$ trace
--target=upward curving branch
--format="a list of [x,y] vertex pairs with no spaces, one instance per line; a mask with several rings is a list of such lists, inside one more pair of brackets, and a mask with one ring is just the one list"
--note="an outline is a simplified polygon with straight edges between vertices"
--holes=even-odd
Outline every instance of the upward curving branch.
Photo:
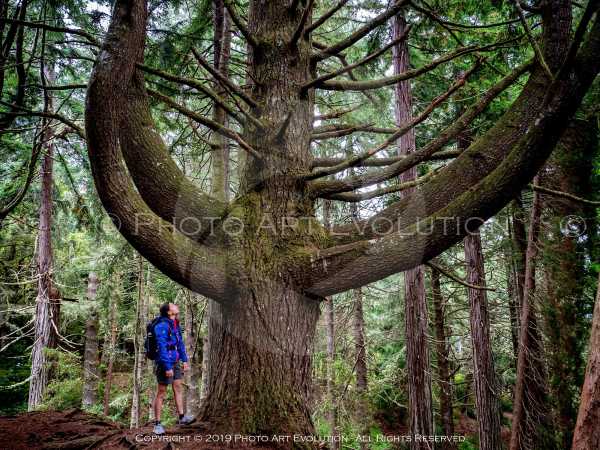
[[[227,278],[226,255],[222,250],[201,246],[176,230],[152,211],[133,185],[122,160],[122,148],[127,146],[137,148],[136,138],[130,134],[152,126],[147,115],[130,118],[129,100],[137,100],[135,89],[131,92],[136,76],[136,63],[143,59],[147,11],[145,0],[121,1],[116,3],[110,27],[89,83],[86,100],[86,134],[88,141],[88,149],[92,172],[100,199],[120,232],[141,254],[160,270],[176,281],[192,290],[220,301],[228,301],[232,292],[236,289],[235,284]],[[198,212],[202,214],[214,208],[219,210],[222,205],[201,205]],[[167,166],[161,170],[169,171],[173,169],[168,161],[164,161]],[[148,161],[148,155],[144,154],[139,162]],[[150,139],[154,139],[154,131],[150,129]],[[152,164],[146,164],[147,169],[151,169]],[[178,178],[176,185],[184,182]],[[161,162],[150,159],[154,163]]]
[[[600,70],[600,20],[597,18],[571,69],[548,84],[545,70],[538,65],[519,97],[496,125],[480,138],[437,176],[407,197],[365,222],[352,225],[361,231],[348,229],[347,240],[339,239],[342,244],[314,252],[306,262],[306,273],[311,282],[306,288],[311,294],[325,296],[358,287],[430,260],[495,214],[528,182],[544,163]],[[546,33],[544,45],[546,60],[554,71],[569,44],[568,32]],[[555,10],[550,9],[546,16],[546,27],[557,26]]]

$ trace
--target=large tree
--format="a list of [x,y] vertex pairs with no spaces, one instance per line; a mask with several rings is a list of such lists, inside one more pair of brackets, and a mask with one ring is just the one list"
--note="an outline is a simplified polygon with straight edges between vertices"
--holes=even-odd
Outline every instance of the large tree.
[[[501,209],[538,172],[580,104],[600,67],[600,19],[586,29],[599,4],[592,0],[577,32],[570,37],[571,5],[568,0],[545,0],[540,7],[543,28],[542,43],[534,63],[520,67],[497,83],[469,109],[427,145],[380,168],[343,179],[339,174],[351,166],[368,165],[387,144],[383,144],[344,160],[321,162],[311,152],[315,91],[364,91],[387,86],[423,73],[430,65],[393,76],[370,81],[338,79],[339,71],[324,75],[320,64],[343,52],[410,4],[400,0],[335,44],[325,45],[312,39],[311,32],[325,20],[311,21],[313,1],[251,0],[244,15],[228,0],[224,1],[232,21],[248,43],[247,84],[243,89],[221,76],[224,88],[236,102],[224,100],[197,80],[183,80],[223,103],[222,107],[243,126],[241,134],[189,109],[168,97],[146,88],[142,71],[148,8],[144,0],[119,0],[88,86],[86,109],[86,134],[93,175],[100,198],[122,234],[152,264],[179,283],[219,303],[216,334],[211,337],[210,389],[202,414],[215,430],[249,433],[309,433],[313,431],[307,400],[311,376],[311,352],[320,305],[325,297],[370,283],[427,261],[455,243]],[[153,124],[148,94],[233,141],[246,155],[238,195],[228,204],[210,196],[181,174]],[[503,90],[528,71],[530,75],[517,99],[497,122],[457,158],[419,184],[418,189],[357,224],[323,227],[315,215],[315,204],[319,198],[351,201],[364,193],[353,191],[391,179],[434,155],[453,139]],[[388,136],[388,145],[429,115],[426,110]],[[468,70],[427,109],[432,109],[465,83],[474,70]],[[483,49],[463,46],[449,56],[435,60],[433,66]],[[195,57],[208,71],[212,68],[197,52]]]

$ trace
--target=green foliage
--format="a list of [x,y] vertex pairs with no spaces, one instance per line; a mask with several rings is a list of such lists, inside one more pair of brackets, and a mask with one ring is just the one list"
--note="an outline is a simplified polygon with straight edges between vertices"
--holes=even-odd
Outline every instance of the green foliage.
[[81,406],[83,382],[81,365],[78,355],[58,350],[46,349],[45,350],[50,378],[44,397],[43,403],[40,409],[51,409],[62,410]]

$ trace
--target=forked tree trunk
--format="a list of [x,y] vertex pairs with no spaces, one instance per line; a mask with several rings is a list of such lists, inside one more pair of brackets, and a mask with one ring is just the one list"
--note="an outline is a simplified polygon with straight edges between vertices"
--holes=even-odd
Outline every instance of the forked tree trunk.
[[[434,320],[436,340],[436,357],[438,369],[438,381],[440,393],[440,413],[443,432],[445,436],[454,436],[453,403],[453,387],[450,370],[449,349],[445,320],[445,303],[442,295],[440,283],[440,272],[432,267],[431,272],[431,284],[432,300],[434,312]],[[445,442],[441,445],[443,450],[452,450],[456,448],[456,443],[450,440]]]
[[582,388],[580,405],[574,435],[572,446],[572,450],[594,450],[600,448],[600,277],[599,275],[597,292],[589,345],[589,354],[584,384]]
[[134,357],[132,395],[132,402],[130,418],[130,428],[136,428],[140,426],[141,404],[141,398],[144,364],[145,360],[144,347],[144,341],[146,321],[146,299],[144,273],[144,260],[140,254],[138,266],[138,290],[136,310],[136,317],[134,341]]
[[[432,435],[434,430],[431,389],[431,372],[427,337],[428,333],[428,320],[423,271],[422,265],[404,272],[405,330],[407,354],[410,430],[411,435]],[[412,95],[410,81],[402,81],[396,84],[395,93],[395,116],[397,125],[401,126],[407,123],[412,117]],[[402,73],[410,69],[410,60],[407,41],[405,40],[393,47],[393,59],[394,73]],[[402,156],[415,151],[416,146],[414,128],[398,139],[398,154]],[[403,15],[399,14],[393,19],[393,34],[392,39],[397,39],[405,32],[407,25]],[[416,166],[400,175],[400,182],[413,181],[416,177]],[[410,447],[414,449],[429,449],[429,443],[418,440],[412,440]],[[402,194],[407,196],[413,191],[409,189]]]
[[108,320],[109,340],[108,347],[105,341],[105,348],[107,364],[107,368],[105,382],[103,410],[104,415],[108,415],[109,411],[110,397],[112,385],[113,371],[117,339],[117,313],[118,299],[121,286],[119,274],[115,274],[115,282],[116,288],[110,296],[109,305],[109,316]]
[[[499,387],[496,378],[491,345],[490,324],[486,290],[469,288],[468,293],[470,308],[470,326],[473,356],[474,386],[476,403],[480,450],[502,450],[500,408],[498,396]],[[486,286],[484,263],[481,241],[479,232],[474,232],[466,237],[464,241],[464,247],[467,270],[467,280],[471,285]]]
[[85,342],[83,370],[84,368],[84,382],[82,398],[82,408],[89,408],[96,403],[99,378],[98,324],[98,308],[96,302],[96,298],[98,283],[97,275],[91,271],[88,278],[88,283],[87,296],[89,304],[88,317],[86,321]]
[[[41,182],[41,191],[39,215],[37,255],[37,265],[38,287],[36,299],[34,341],[31,356],[31,375],[29,389],[28,410],[34,410],[42,401],[48,380],[48,364],[44,349],[56,346],[58,325],[59,299],[57,295],[53,295],[53,283],[52,278],[53,262],[52,235],[51,231],[53,216],[53,202],[52,187],[53,173],[54,133],[49,121],[44,121],[44,130],[42,137],[44,144],[44,155],[40,172]],[[46,96],[45,110],[49,112],[53,110],[52,97]],[[43,71],[41,76],[53,82],[54,78],[53,72]]]
[[[551,445],[552,437],[549,436],[546,371],[540,332],[536,315],[535,292],[535,270],[539,244],[539,236],[541,217],[541,207],[539,194],[534,192],[525,259],[525,270],[520,321],[519,344],[519,352],[517,364],[517,376],[515,389],[510,446],[510,450],[533,449]],[[539,178],[535,177],[533,184],[537,184]]]

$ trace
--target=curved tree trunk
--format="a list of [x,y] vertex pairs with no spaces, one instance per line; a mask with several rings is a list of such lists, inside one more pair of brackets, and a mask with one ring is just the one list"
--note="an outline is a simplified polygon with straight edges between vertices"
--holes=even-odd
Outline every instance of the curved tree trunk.
[[[486,290],[469,288],[468,292],[470,307],[470,325],[473,355],[474,384],[479,434],[479,444],[481,450],[502,450],[500,406],[498,396],[499,387],[496,378],[491,345],[490,326]],[[470,284],[478,286],[486,286],[485,277],[484,260],[482,252],[481,240],[479,232],[475,232],[465,238],[464,246],[467,269],[467,280]]]

